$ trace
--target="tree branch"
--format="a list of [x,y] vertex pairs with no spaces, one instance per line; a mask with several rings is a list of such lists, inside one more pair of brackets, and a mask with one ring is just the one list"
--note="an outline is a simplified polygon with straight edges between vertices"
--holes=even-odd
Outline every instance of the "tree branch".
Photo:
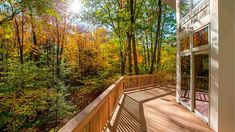
[[21,12],[22,11],[16,11],[14,12],[9,16],[6,17],[0,21],[0,27],[4,22],[12,20],[15,16]]

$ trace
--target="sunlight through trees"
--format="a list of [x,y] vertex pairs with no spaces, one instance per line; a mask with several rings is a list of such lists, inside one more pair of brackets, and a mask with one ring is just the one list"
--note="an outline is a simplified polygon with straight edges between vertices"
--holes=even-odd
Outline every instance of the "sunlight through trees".
[[42,131],[57,130],[69,119],[75,114],[79,112],[91,102],[121,75],[145,74],[147,73],[166,72],[175,73],[176,29],[175,10],[157,0],[111,0],[107,1],[103,0],[2,0],[0,3],[0,106],[0,130],[7,131]]

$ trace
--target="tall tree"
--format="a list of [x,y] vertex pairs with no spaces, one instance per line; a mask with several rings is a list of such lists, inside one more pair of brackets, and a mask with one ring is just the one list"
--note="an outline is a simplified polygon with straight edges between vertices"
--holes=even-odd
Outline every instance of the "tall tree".
[[135,9],[134,5],[137,3],[133,1],[135,0],[130,0],[129,4],[130,8],[129,6],[130,10],[130,33],[132,45],[133,50],[133,54],[134,64],[135,74],[137,75],[139,74],[138,63],[136,49],[136,45],[135,30],[135,23],[136,25],[135,20],[136,22],[135,13]]
[[158,9],[157,13],[158,17],[157,22],[157,28],[155,37],[156,37],[155,41],[154,50],[152,56],[152,61],[150,70],[150,74],[152,74],[154,71],[154,67],[156,60],[156,58],[157,48],[159,44],[159,40],[161,31],[160,32],[161,28],[161,24],[162,12],[162,7],[161,0],[158,0]]
[[[115,34],[118,38],[119,47],[120,63],[120,73],[123,74],[124,74],[125,70],[126,60],[126,51],[125,40],[123,39],[126,34],[127,30],[126,28],[127,20],[126,15],[127,17],[127,11],[126,13],[127,8],[125,8],[126,2],[122,0],[115,0],[107,1],[99,0],[91,1],[87,0],[86,3],[86,5],[88,9],[87,16],[85,19],[91,20],[94,23],[100,25],[108,27],[106,28],[111,28]],[[127,48],[128,49],[129,49],[128,45]],[[129,57],[129,53],[128,51],[128,55]],[[129,41],[126,42],[129,43]]]
[[[15,36],[17,37],[15,37],[17,40],[19,50],[20,58],[20,63],[23,64],[24,63],[23,56],[24,45],[23,40],[24,39],[23,36],[24,32],[23,32],[22,33],[22,37],[20,34],[20,26],[18,21],[17,18],[14,18],[15,24],[15,29],[16,31]],[[22,31],[23,31],[23,19],[22,20]]]
[[162,21],[160,34],[159,43],[157,49],[158,47],[157,58],[157,68],[156,69],[158,72],[161,60],[161,52],[162,48],[161,50],[162,46],[162,42],[164,38],[164,29],[166,13],[167,13],[166,10],[166,5],[163,5],[163,12]]

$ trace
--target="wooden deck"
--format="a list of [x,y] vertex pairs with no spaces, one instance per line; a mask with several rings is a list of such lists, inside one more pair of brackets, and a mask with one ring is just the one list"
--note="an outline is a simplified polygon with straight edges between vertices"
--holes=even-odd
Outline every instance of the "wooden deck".
[[211,132],[212,130],[201,120],[191,112],[181,105],[176,102],[175,98],[175,75],[170,73],[155,73],[157,74],[136,75],[132,76],[128,76],[122,77],[107,89],[98,97],[82,111],[65,124],[58,132],[101,132],[105,131],[110,132],[179,132]]
[[211,132],[212,130],[208,127],[206,123],[205,123],[191,112],[181,105],[176,102],[175,98],[175,85],[167,83],[159,84],[153,87],[148,87],[145,89],[126,92],[123,95],[117,106],[113,115],[108,125],[107,131],[114,132],[112,131],[123,132],[147,132],[145,131],[152,132]]

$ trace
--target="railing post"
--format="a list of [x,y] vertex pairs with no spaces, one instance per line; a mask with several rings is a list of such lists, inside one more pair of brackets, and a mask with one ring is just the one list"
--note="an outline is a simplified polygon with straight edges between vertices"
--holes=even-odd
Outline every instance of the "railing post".
[[125,79],[124,77],[122,81],[121,92],[120,91],[121,95],[124,91],[125,89]]
[[138,76],[137,79],[137,87],[140,87],[140,82]]

